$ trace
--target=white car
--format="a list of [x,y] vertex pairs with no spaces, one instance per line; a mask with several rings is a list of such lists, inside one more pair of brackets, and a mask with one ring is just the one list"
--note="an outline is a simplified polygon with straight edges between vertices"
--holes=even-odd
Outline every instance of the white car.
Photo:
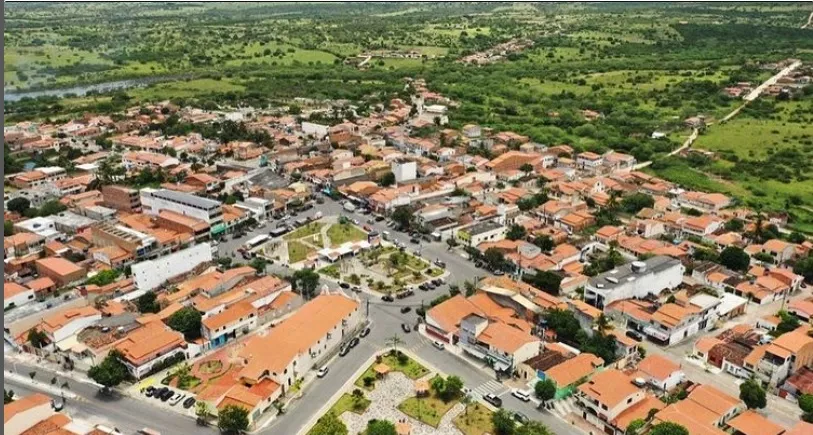
[[439,341],[433,341],[433,346],[439,350],[444,350],[445,346],[444,343],[443,343]]
[[326,376],[328,372],[329,371],[327,367],[321,367],[317,372],[317,376],[318,378],[322,378]]
[[516,389],[515,389],[513,390],[512,391],[512,395],[518,399],[522,401],[527,402],[531,400],[530,392]]

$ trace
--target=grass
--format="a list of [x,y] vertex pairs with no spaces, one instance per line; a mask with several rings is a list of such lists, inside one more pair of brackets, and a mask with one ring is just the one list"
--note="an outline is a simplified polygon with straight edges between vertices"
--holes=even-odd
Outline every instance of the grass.
[[288,241],[288,246],[289,264],[296,263],[305,260],[310,253],[315,252],[312,248],[297,241]]
[[439,398],[434,394],[422,398],[414,397],[410,397],[398,405],[398,409],[407,415],[433,427],[437,428],[443,417],[451,408],[455,406],[458,401],[456,400],[445,402]]
[[329,412],[333,412],[337,417],[348,411],[357,413],[358,414],[363,414],[372,402],[368,398],[363,398],[355,399],[352,395],[345,393],[339,399],[330,409]]
[[[397,357],[393,354],[388,353],[382,357],[381,362],[389,366],[392,371],[399,371],[409,378],[415,380],[420,378],[428,374],[429,370],[411,358],[407,358],[406,364],[400,364]],[[376,375],[373,369],[379,362],[375,362],[355,381],[355,385],[370,390],[374,389],[374,385],[370,387],[365,387],[363,381],[365,377],[372,376],[374,379]]]
[[315,222],[311,222],[284,236],[283,237],[284,240],[295,240],[314,235],[319,233],[324,225],[323,223]]
[[338,279],[340,278],[340,272],[337,266],[335,265],[331,265],[329,266],[328,266],[318,270],[318,273]]
[[494,433],[492,418],[493,412],[481,404],[475,403],[468,406],[466,411],[453,420],[453,424],[465,435],[482,435],[488,433]]
[[694,147],[716,151],[732,151],[741,157],[758,158],[764,158],[770,148],[780,149],[792,146],[798,142],[791,138],[805,135],[813,136],[813,125],[788,122],[781,120],[756,119],[745,117],[741,114],[727,123],[714,125],[708,128],[705,133],[698,137]]
[[129,89],[128,93],[139,100],[150,101],[165,98],[169,95],[176,97],[195,97],[209,95],[215,93],[221,93],[243,91],[246,87],[226,78],[220,80],[210,79],[201,79],[170,82],[157,84],[144,88]]
[[367,235],[362,231],[353,225],[344,223],[342,224],[333,224],[327,231],[327,235],[330,240],[331,246],[338,246],[348,242],[353,242],[367,239]]
[[438,277],[442,275],[443,275],[444,272],[443,269],[435,268],[431,268],[428,272],[428,274],[432,277]]

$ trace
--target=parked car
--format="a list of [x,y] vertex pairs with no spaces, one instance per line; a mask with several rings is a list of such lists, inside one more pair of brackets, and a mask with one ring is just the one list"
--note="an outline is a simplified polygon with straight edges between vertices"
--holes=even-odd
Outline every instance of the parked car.
[[434,263],[438,266],[442,268],[444,268],[446,267],[446,263],[443,261],[439,259],[436,259]]
[[427,282],[426,285],[427,286],[429,290],[434,290],[436,287],[436,285],[431,282]]
[[165,402],[174,396],[176,394],[170,389],[168,389],[159,396],[161,397],[159,397],[162,402]]
[[413,237],[411,239],[410,237],[410,242],[414,244],[418,244],[420,243],[420,239]]
[[349,341],[348,345],[350,348],[354,348],[355,347],[359,344],[360,340],[358,337],[354,337]]
[[432,279],[432,283],[436,286],[441,286],[444,282],[442,278],[437,278],[433,280]]
[[388,294],[383,296],[382,297],[382,301],[388,302],[392,302],[394,301],[394,297]]
[[635,331],[631,330],[627,330],[625,334],[628,337],[639,342],[643,341],[643,336],[639,333]]
[[429,289],[429,287],[424,283],[423,283],[419,285],[418,288],[423,291],[428,291]]
[[185,394],[178,393],[170,399],[168,403],[172,406],[176,405],[183,400],[186,396]]
[[370,334],[371,330],[371,328],[370,327],[366,327],[360,334],[360,337],[365,337]]
[[340,349],[339,355],[343,357],[349,353],[350,349],[348,346],[345,346]]
[[343,289],[349,289],[350,287],[350,285],[349,284],[345,282],[342,282],[338,285]]
[[51,399],[51,405],[53,410],[57,412],[61,411],[64,407],[64,400],[61,398]]
[[196,401],[196,399],[192,397],[188,397],[183,403],[182,406],[186,409],[188,409],[194,405]]
[[433,346],[439,350],[444,350],[445,348],[445,344],[439,341],[433,341]]
[[156,389],[154,386],[148,386],[145,390],[145,395],[148,397],[150,397],[155,393]]
[[527,424],[530,420],[526,415],[519,412],[514,412],[513,416],[515,420],[516,421],[521,424]]
[[317,372],[317,376],[318,378],[322,378],[326,376],[328,373],[328,368],[326,367],[321,367]]
[[411,307],[407,306],[403,307],[402,307],[400,311],[403,314],[408,313],[412,310]]
[[499,408],[502,406],[502,399],[494,394],[490,393],[483,396],[483,399],[487,402],[496,407]]
[[531,397],[530,396],[530,392],[522,390],[517,389],[513,389],[515,390],[512,390],[512,395],[518,399],[522,401],[526,402],[530,401]]
[[169,389],[166,387],[162,387],[160,388],[155,390],[152,396],[153,398],[160,399]]
[[405,334],[411,332],[411,327],[407,324],[402,322],[401,327]]

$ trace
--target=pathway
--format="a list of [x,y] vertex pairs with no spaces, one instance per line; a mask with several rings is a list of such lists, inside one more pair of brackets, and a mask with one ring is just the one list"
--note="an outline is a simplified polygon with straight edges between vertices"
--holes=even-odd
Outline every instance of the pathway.
[[813,12],[811,12],[808,18],[808,21],[803,25],[800,27],[803,29],[810,27],[813,22]]
[[[694,128],[691,134],[684,142],[680,147],[670,152],[667,156],[673,156],[679,153],[685,149],[691,146],[697,138],[699,134],[699,128]],[[652,164],[652,160],[640,163],[633,166],[632,170],[638,170],[646,167]]]

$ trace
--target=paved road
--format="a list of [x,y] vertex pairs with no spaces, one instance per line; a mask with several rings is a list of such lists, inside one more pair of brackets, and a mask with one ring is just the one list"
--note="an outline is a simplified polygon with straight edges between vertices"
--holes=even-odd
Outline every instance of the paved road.
[[[73,418],[81,419],[93,424],[101,424],[119,429],[125,434],[134,434],[145,426],[170,434],[217,434],[216,429],[198,426],[192,418],[186,418],[159,408],[147,402],[118,394],[111,396],[100,395],[96,386],[67,379],[70,391],[79,396],[77,399],[67,399],[64,411]],[[49,379],[56,375],[61,383],[64,378],[61,374],[42,367],[19,362],[13,365],[10,360],[4,357],[4,370],[15,370],[26,375],[32,371],[37,371],[37,379]],[[13,389],[16,395],[24,395],[37,392],[53,397],[57,397],[49,391],[39,390],[31,384],[4,377],[4,389]]]

